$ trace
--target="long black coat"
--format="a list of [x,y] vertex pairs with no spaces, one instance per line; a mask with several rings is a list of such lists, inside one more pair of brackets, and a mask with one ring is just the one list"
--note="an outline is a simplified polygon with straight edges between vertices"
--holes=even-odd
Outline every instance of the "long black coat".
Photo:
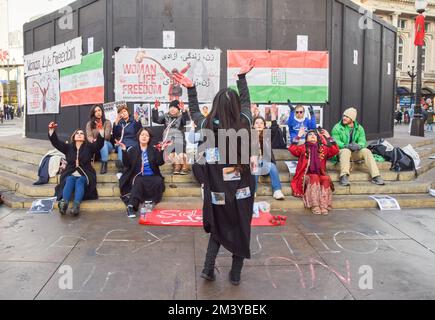
[[[125,198],[130,194],[133,185],[133,181],[137,174],[136,169],[138,164],[142,162],[142,152],[140,148],[135,146],[123,151],[123,163],[126,168],[126,172],[122,176],[119,182],[121,194],[121,198],[125,203]],[[161,176],[164,180],[159,167],[164,164],[163,151],[159,151],[154,147],[149,146],[147,149],[148,158],[150,166],[155,175]]]
[[[204,230],[223,246],[235,255],[244,258],[250,258],[250,248],[251,226],[253,210],[255,189],[255,178],[251,175],[251,171],[249,165],[244,166],[244,170],[239,181],[224,181],[223,176],[223,169],[229,167],[235,167],[230,165],[212,164],[207,164],[203,165],[195,164],[194,173],[204,185],[203,221],[204,225]],[[240,115],[243,126],[250,131],[252,124],[252,115],[250,109],[251,105],[249,91],[245,77],[241,76],[237,84],[239,89],[242,109]],[[189,107],[192,118],[199,129],[203,128],[205,123],[205,118],[200,111],[197,96],[196,88],[189,88]],[[219,193],[225,193],[225,205],[216,205],[212,203],[212,192]],[[249,187],[251,196],[240,200],[236,199],[236,194],[237,190]],[[217,126],[215,129],[215,135],[217,135]]]
[[97,186],[97,181],[95,169],[93,168],[92,163],[93,155],[100,150],[104,145],[104,139],[99,134],[95,143],[87,143],[83,144],[79,151],[79,167],[76,167],[77,148],[76,148],[75,144],[67,144],[59,140],[55,131],[49,138],[54,147],[66,156],[67,166],[60,179],[60,184],[55,187],[55,195],[58,201],[62,199],[62,193],[66,182],[66,178],[71,175],[77,170],[81,174],[87,178],[87,184],[85,190],[84,200],[94,200],[98,199]]

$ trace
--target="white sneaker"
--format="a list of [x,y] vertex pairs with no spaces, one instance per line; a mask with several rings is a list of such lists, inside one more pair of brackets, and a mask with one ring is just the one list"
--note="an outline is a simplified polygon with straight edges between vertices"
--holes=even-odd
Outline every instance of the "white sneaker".
[[279,200],[284,200],[285,198],[285,197],[281,190],[278,190],[274,192],[273,197],[274,199]]

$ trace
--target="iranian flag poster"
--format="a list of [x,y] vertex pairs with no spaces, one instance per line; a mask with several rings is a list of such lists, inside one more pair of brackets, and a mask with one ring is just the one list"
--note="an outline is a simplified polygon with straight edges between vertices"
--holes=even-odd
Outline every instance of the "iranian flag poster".
[[61,105],[63,107],[96,104],[104,103],[104,71],[103,67],[104,61],[104,52],[100,51],[82,57],[82,61],[81,64],[61,70],[60,75]]
[[247,76],[248,85],[250,90],[251,101],[254,103],[266,103],[270,101],[273,103],[287,103],[288,98],[294,103],[324,103],[328,100],[329,90],[329,56],[328,52],[318,51],[270,51],[248,50],[241,50],[237,51],[228,51],[228,87],[236,88],[237,75],[242,65],[247,59],[252,58],[256,59],[255,67]]

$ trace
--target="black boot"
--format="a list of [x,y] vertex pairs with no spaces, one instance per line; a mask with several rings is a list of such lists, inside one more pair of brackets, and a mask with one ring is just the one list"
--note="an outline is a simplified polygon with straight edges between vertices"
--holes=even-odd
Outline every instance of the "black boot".
[[201,274],[201,277],[209,281],[215,281],[215,275],[214,271],[215,267],[215,263],[218,252],[219,252],[220,244],[211,237],[210,238],[208,246],[204,268]]
[[240,257],[236,256],[233,256],[232,268],[229,274],[229,279],[232,285],[237,286],[240,284],[241,280],[241,273],[243,266],[244,259]]
[[78,216],[80,213],[80,204],[75,202],[74,203],[72,210],[71,208],[70,214],[73,216]]
[[116,166],[118,170],[118,173],[123,173],[123,162],[119,160],[116,161]]
[[101,166],[100,174],[106,174],[107,172],[107,168],[108,164],[107,162],[103,162],[102,161]]
[[61,215],[65,215],[67,212],[68,206],[68,202],[67,202],[63,200],[62,200],[58,202],[58,205],[59,211]]

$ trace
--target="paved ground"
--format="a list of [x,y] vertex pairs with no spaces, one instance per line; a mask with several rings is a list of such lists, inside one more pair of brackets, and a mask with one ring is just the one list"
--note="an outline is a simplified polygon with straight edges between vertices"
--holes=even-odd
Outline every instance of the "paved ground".
[[23,134],[23,123],[24,119],[22,118],[14,118],[14,120],[4,120],[4,122],[0,124],[0,137],[5,137],[14,136],[18,135],[20,138]]
[[[232,260],[228,251],[222,251],[217,262],[218,270],[217,281],[209,284],[199,277],[202,268],[208,237],[200,228],[166,227],[143,227],[125,217],[123,213],[86,213],[77,218],[61,217],[56,213],[45,215],[32,215],[20,210],[13,211],[3,206],[0,210],[0,299],[182,299],[381,299],[435,299],[435,219],[434,210],[405,210],[398,212],[380,212],[375,210],[333,211],[329,217],[317,217],[304,212],[288,212],[288,224],[284,227],[253,228],[251,248],[253,256],[243,270],[243,283],[238,287],[233,287],[226,278]],[[70,271],[72,271],[72,290],[62,288]]]

